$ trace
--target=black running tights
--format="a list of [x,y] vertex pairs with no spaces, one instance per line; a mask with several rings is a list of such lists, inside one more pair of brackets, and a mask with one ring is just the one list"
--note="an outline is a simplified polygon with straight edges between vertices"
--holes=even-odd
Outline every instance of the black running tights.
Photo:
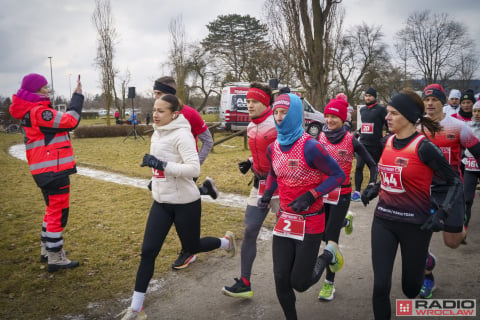
[[220,238],[208,237],[200,238],[201,203],[200,199],[191,203],[183,204],[173,204],[159,203],[154,201],[150,211],[146,225],[141,254],[141,259],[137,274],[135,286],[135,291],[145,293],[147,289],[149,282],[154,272],[155,260],[159,253],[166,237],[173,223],[174,224],[183,248],[190,253],[205,252],[219,248],[221,244]]
[[372,261],[374,276],[373,301],[373,308],[375,319],[391,319],[391,314],[390,293],[393,268],[398,246],[400,245],[402,266],[402,289],[404,294],[411,299],[416,297],[422,287],[424,275],[425,262],[432,233],[420,230],[420,225],[392,221],[374,217],[371,232]]

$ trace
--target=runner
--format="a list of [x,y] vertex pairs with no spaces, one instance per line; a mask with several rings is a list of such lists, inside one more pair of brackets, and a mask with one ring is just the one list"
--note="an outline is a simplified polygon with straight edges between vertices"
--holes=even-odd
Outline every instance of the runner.
[[[383,128],[387,127],[385,117],[387,112],[384,106],[377,103],[377,91],[373,88],[368,88],[365,92],[365,98],[366,106],[360,108],[360,116],[362,125],[359,131],[360,135],[359,141],[363,144],[374,160],[377,164],[382,152],[382,146]],[[363,181],[363,169],[365,164],[361,158],[356,158],[355,183],[355,191],[352,193],[351,200],[357,202],[361,201],[361,188]],[[386,128],[387,132],[388,134],[388,128]]]
[[333,244],[327,244],[327,252],[317,257],[325,226],[325,220],[322,196],[333,190],[344,181],[345,175],[337,163],[326,151],[321,144],[305,132],[302,126],[303,119],[303,107],[300,98],[294,94],[282,94],[275,99],[273,110],[278,134],[277,140],[268,147],[267,155],[272,166],[267,179],[266,191],[258,203],[258,207],[266,207],[270,201],[277,186],[280,199],[280,211],[278,220],[274,228],[272,246],[274,276],[277,296],[283,310],[286,319],[297,319],[295,303],[296,299],[294,289],[301,292],[306,290],[318,281],[325,267],[329,266],[333,272],[340,270],[343,265],[343,260],[337,246]]
[[[362,158],[369,168],[370,172],[370,177],[369,186],[372,187],[376,184],[377,170],[376,163],[365,148],[352,134],[348,132],[344,124],[347,118],[348,109],[348,103],[343,99],[333,99],[326,105],[324,113],[326,124],[319,136],[319,142],[324,146],[327,151],[338,163],[344,172],[346,178],[342,185],[324,197],[324,201],[326,226],[323,240],[327,243],[332,243],[338,245],[341,227],[345,225],[345,230],[348,235],[353,231],[353,216],[349,213],[347,214],[350,204],[350,196],[352,189],[350,180],[353,158],[355,153]],[[331,301],[334,297],[335,289],[334,285],[335,273],[327,268],[326,277],[318,298],[322,300]]]
[[147,220],[141,253],[141,260],[138,268],[131,306],[125,310],[122,320],[143,319],[147,318],[143,310],[143,303],[148,285],[154,272],[155,261],[162,247],[163,243],[173,224],[184,249],[192,253],[211,251],[220,248],[225,249],[231,256],[235,256],[235,243],[234,234],[228,230],[223,238],[206,237],[200,238],[201,212],[201,206],[200,193],[193,179],[200,174],[200,165],[194,138],[191,134],[189,123],[180,112],[183,107],[177,97],[171,94],[166,94],[156,100],[153,108],[154,132],[151,138],[150,154],[144,156],[141,166],[147,166],[152,168],[152,196],[154,200]]
[[[471,211],[475,195],[476,187],[478,182],[480,178],[480,169],[477,162],[472,154],[466,149],[464,159],[461,160],[465,163],[464,180],[464,189],[466,209],[466,217],[464,225],[465,227],[465,231],[466,233],[471,217]],[[467,124],[472,130],[475,136],[480,140],[480,101],[478,101],[473,105],[471,122],[467,122]],[[462,243],[466,244],[466,234]]]
[[[478,163],[480,159],[480,145],[479,141],[468,126],[463,122],[450,116],[446,116],[443,112],[443,106],[446,100],[445,92],[442,86],[438,84],[431,84],[424,89],[422,95],[427,117],[431,119],[442,127],[442,131],[434,136],[427,132],[427,137],[436,145],[441,149],[444,155],[460,179],[462,176],[460,167],[462,150],[465,148],[469,150]],[[446,245],[451,248],[457,248],[461,243],[465,236],[464,228],[465,206],[465,202],[463,192],[463,185],[460,185],[461,190],[461,194],[455,198],[455,202],[452,206],[452,213],[445,218],[443,226],[443,238]],[[436,260],[434,255],[429,253],[426,262],[424,283],[419,297],[426,298],[430,298],[435,288],[435,282],[432,271],[436,264]],[[435,175],[432,182],[431,191],[432,202],[438,205],[446,201],[448,186],[444,180]]]
[[[195,140],[197,146],[197,139],[201,140],[201,147],[199,151],[197,147],[200,164],[201,166],[212,149],[214,144],[213,139],[207,125],[197,110],[187,105],[184,105],[180,112],[185,118],[188,121],[191,128],[191,132]],[[155,100],[166,94],[176,95],[176,82],[174,78],[170,76],[164,76],[155,80],[153,89]],[[180,270],[185,268],[196,260],[196,255],[186,251],[182,248],[176,260],[172,264],[172,268],[175,270]],[[211,177],[206,177],[205,181],[198,187],[201,195],[209,195],[215,200],[218,196],[218,191],[214,181]],[[199,177],[195,177],[195,182]]]
[[[392,98],[387,107],[387,120],[389,131],[394,134],[388,138],[378,166],[381,182],[378,204],[375,210],[371,233],[372,261],[374,274],[373,297],[373,308],[375,319],[391,319],[390,291],[393,267],[398,247],[400,244],[402,267],[402,291],[409,298],[414,298],[422,286],[424,262],[427,255],[433,227],[438,225],[438,219],[450,212],[452,199],[460,195],[459,188],[454,187],[462,183],[443,156],[440,150],[421,134],[416,131],[416,124],[420,123],[422,133],[426,126],[433,134],[440,131],[439,125],[428,118],[423,117],[424,107],[422,100],[414,91],[404,90]],[[434,171],[440,174],[445,180],[448,187],[448,195],[440,208],[430,215],[430,186]],[[368,200],[372,199],[376,194],[368,194]]]
[[[269,144],[276,140],[277,134],[273,117],[273,113],[270,106],[272,98],[272,90],[269,86],[258,83],[252,83],[246,97],[247,107],[251,121],[247,128],[247,133],[248,141],[252,156],[247,160],[239,163],[239,168],[241,173],[245,174],[252,168],[254,175],[254,183],[247,201],[247,207],[245,213],[245,230],[241,250],[241,273],[240,278],[235,278],[235,282],[231,287],[226,286],[221,290],[225,295],[233,297],[248,298],[253,297],[250,280],[253,264],[257,251],[257,245],[256,241],[260,230],[269,210],[269,207],[261,208],[257,207],[258,197],[263,195],[266,178],[270,169],[270,164],[266,156],[266,151]],[[273,199],[270,203],[273,212],[278,212],[279,206],[278,199]]]

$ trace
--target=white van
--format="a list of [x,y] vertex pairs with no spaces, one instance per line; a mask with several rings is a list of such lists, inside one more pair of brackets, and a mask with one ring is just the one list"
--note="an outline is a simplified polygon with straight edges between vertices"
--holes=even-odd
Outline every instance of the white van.
[[[244,82],[236,82],[232,83],[227,83],[222,92],[220,103],[220,128],[236,131],[241,130],[247,127],[250,120],[247,109],[246,96],[250,86],[250,83]],[[304,125],[306,132],[315,137],[321,132],[321,129],[325,122],[323,113],[317,110],[303,97],[304,89],[302,88],[298,88],[296,89],[291,89],[291,93],[295,93],[302,99],[304,108]],[[273,92],[275,98],[278,94],[278,90],[274,89]]]

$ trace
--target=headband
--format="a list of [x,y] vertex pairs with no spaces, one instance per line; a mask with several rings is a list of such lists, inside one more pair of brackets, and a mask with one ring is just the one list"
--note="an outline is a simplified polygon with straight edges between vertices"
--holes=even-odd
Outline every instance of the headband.
[[422,113],[417,104],[408,96],[402,93],[398,93],[392,97],[388,104],[392,106],[396,109],[410,122],[414,124],[422,117]]
[[256,88],[250,88],[247,93],[246,98],[247,99],[252,99],[256,100],[260,102],[264,105],[268,107],[270,104],[270,96],[264,91],[260,89]]
[[176,89],[172,87],[157,81],[155,81],[154,86],[154,90],[157,90],[162,92],[166,94],[171,94],[175,95],[176,93]]

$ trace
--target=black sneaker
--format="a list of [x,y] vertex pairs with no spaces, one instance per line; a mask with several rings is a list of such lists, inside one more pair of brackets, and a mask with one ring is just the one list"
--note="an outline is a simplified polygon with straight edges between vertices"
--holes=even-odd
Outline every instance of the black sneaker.
[[223,294],[231,297],[246,298],[252,298],[254,294],[250,286],[247,286],[241,279],[235,278],[236,283],[233,286],[229,287],[223,287],[222,290]]
[[217,199],[218,195],[218,191],[215,185],[215,183],[213,179],[209,177],[206,177],[206,179],[203,183],[203,187],[205,188],[206,194],[210,195],[212,199]]
[[172,265],[172,268],[176,270],[180,270],[186,268],[189,264],[194,262],[196,259],[196,255],[185,252],[182,250],[178,257]]

